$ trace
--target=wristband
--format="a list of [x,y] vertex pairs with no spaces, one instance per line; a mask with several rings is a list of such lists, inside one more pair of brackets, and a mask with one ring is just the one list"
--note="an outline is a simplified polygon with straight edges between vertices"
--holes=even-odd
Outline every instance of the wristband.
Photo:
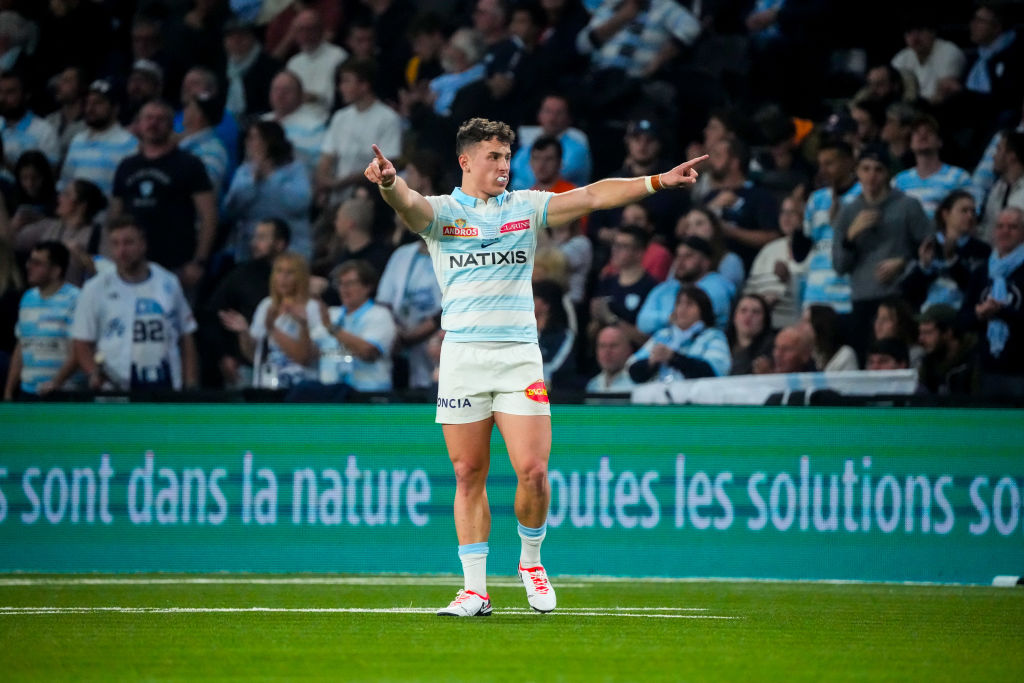
[[653,194],[663,189],[663,185],[661,179],[661,173],[653,176],[645,176],[645,185],[649,194]]
[[397,180],[393,180],[390,184],[386,185],[382,183],[378,184],[381,191],[393,191],[395,187],[396,181]]

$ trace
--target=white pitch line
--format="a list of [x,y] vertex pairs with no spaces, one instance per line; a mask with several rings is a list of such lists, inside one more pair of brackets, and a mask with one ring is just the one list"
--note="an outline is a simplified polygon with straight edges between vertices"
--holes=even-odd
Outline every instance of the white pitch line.
[[[206,613],[294,613],[417,614],[436,614],[436,608],[401,607],[391,608],[295,608],[261,607],[123,607],[116,606],[84,607],[38,606],[32,607],[0,606],[0,616],[64,614],[113,613],[138,614],[183,614]],[[652,609],[661,611],[703,609],[699,608],[676,608],[616,607],[612,608],[564,608],[550,617],[562,613],[572,616],[584,616],[638,618],[720,619],[735,620],[743,617],[697,614],[674,614],[640,613],[624,610]],[[498,609],[497,614],[536,614],[531,610],[521,608]]]
[[[150,577],[144,578],[120,577],[0,577],[0,587],[36,586],[113,585],[297,585],[423,586],[462,586],[463,577],[416,577],[360,576],[356,577]],[[522,585],[518,579],[488,580],[489,585],[496,587],[518,587]],[[566,582],[557,582],[558,588],[576,588],[589,586],[589,583],[574,580]]]

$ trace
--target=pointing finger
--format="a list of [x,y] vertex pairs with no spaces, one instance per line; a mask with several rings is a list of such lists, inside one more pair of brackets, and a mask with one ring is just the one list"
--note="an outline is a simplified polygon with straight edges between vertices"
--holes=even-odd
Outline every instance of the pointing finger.
[[683,164],[683,166],[689,169],[705,160],[709,158],[708,153],[703,155],[695,158],[688,161]]
[[372,144],[371,146],[374,153],[377,159],[383,161],[387,161],[380,149],[376,144]]

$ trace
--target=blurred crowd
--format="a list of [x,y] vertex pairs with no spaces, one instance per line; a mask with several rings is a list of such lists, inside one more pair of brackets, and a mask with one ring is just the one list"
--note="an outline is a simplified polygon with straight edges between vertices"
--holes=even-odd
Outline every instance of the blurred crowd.
[[425,195],[450,193],[461,177],[454,153],[455,130],[474,115],[505,121],[517,132],[511,165],[512,188],[564,192],[605,177],[655,175],[699,154],[709,154],[693,190],[654,193],[644,201],[539,232],[534,275],[535,310],[546,381],[553,392],[621,393],[645,382],[745,374],[916,369],[921,394],[1024,398],[1024,3],[907,0],[371,0],[0,0],[0,371],[6,400],[31,400],[62,392],[262,388],[283,391],[296,400],[341,400],[350,392],[419,392],[430,399],[442,342],[441,297],[424,242],[403,228],[362,173],[376,143],[412,188]]

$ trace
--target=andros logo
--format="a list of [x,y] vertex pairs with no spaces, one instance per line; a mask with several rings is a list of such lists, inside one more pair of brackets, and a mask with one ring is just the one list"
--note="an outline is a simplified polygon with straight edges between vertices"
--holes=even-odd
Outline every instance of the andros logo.
[[462,225],[447,225],[442,228],[442,236],[471,238],[479,236],[479,232],[478,227]]
[[541,403],[550,403],[545,383],[542,379],[537,381],[529,385],[525,390],[526,397],[534,401]]

